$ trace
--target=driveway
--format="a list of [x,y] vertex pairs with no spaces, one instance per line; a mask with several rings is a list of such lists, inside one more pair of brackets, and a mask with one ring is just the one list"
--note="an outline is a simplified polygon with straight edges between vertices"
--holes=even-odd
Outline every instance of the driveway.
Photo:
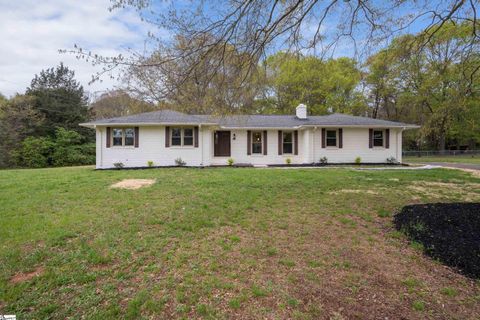
[[440,166],[451,168],[463,169],[478,170],[480,171],[480,164],[473,164],[461,163],[441,162],[427,162],[429,163],[424,163],[426,164]]

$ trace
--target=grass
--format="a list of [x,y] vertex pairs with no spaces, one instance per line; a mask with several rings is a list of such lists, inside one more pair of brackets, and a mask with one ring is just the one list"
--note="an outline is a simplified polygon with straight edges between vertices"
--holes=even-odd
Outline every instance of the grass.
[[452,156],[447,155],[443,156],[433,156],[411,157],[403,157],[403,162],[408,163],[419,163],[440,162],[460,163],[473,164],[480,164],[480,155],[458,155]]
[[[110,319],[175,318],[225,319],[232,318],[395,318],[399,313],[408,318],[428,317],[469,319],[480,313],[479,295],[480,285],[427,258],[391,227],[392,214],[406,204],[424,202],[480,200],[480,180],[465,172],[439,169],[422,171],[358,171],[346,169],[293,170],[221,169],[189,169],[183,168],[109,171],[96,171],[86,167],[49,169],[0,171],[0,314],[15,314],[22,319],[73,318]],[[157,180],[153,186],[135,190],[109,189],[110,185],[126,178],[152,178]],[[363,303],[367,297],[376,303]]]

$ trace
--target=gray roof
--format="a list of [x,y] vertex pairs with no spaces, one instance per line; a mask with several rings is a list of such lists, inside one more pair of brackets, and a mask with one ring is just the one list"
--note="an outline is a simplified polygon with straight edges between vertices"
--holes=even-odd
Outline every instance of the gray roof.
[[342,114],[337,113],[323,116],[308,116],[307,119],[300,119],[292,115],[237,115],[221,116],[199,115],[190,115],[170,110],[160,110],[151,112],[100,120],[81,124],[88,127],[114,125],[124,125],[143,124],[147,125],[164,124],[204,124],[217,125],[224,128],[291,128],[305,126],[352,126],[396,127],[415,128],[419,126],[404,123]]

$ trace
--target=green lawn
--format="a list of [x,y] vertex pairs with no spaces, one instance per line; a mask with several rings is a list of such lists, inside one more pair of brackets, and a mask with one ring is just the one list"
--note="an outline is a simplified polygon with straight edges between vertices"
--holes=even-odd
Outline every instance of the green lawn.
[[458,155],[456,156],[433,156],[411,157],[403,157],[403,162],[410,163],[417,163],[440,162],[463,163],[480,164],[480,155]]
[[[180,318],[345,319],[408,318],[439,318],[476,319],[480,313],[480,284],[450,270],[422,255],[418,244],[409,245],[404,236],[392,228],[392,212],[409,203],[449,201],[480,201],[480,179],[461,171],[440,169],[421,171],[356,171],[348,169],[185,169],[165,169],[98,171],[86,167],[49,169],[0,171],[0,314],[16,314],[18,319],[105,319]],[[110,189],[110,185],[126,178],[156,178],[155,185],[136,190]]]

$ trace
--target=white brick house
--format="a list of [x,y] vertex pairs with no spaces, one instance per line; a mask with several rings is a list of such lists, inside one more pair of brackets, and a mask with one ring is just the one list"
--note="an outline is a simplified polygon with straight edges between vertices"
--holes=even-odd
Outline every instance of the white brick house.
[[353,163],[358,156],[363,163],[385,163],[389,157],[401,162],[402,152],[402,133],[404,129],[418,128],[418,126],[382,120],[338,114],[322,116],[307,116],[306,106],[298,105],[295,115],[251,115],[218,117],[203,115],[189,115],[169,110],[165,110],[116,118],[106,119],[80,124],[96,130],[96,165],[98,169],[113,168],[115,163],[121,163],[126,167],[146,167],[150,161],[155,166],[175,166],[175,159],[180,158],[189,166],[226,165],[230,157],[236,164],[255,165],[271,165],[286,164],[287,160],[294,164],[316,164],[325,156],[329,163]]

